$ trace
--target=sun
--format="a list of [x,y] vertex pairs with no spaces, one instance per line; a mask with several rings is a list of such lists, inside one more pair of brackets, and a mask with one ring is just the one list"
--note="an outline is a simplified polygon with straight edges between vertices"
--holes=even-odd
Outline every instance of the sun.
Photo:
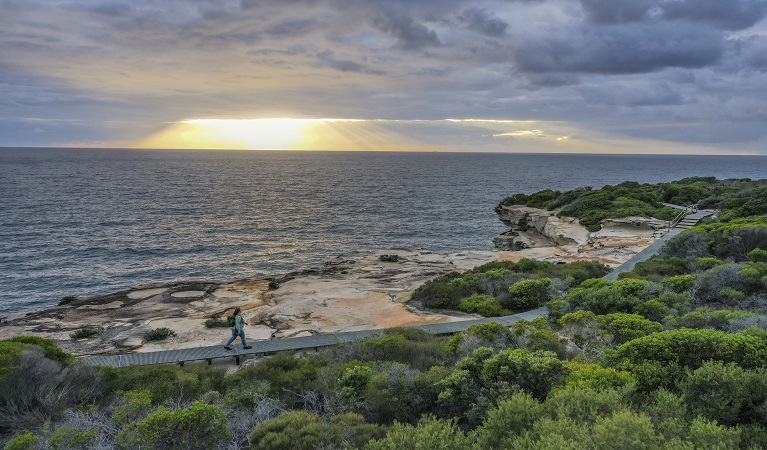
[[135,147],[144,148],[233,149],[268,150],[283,150],[300,148],[305,137],[303,131],[310,125],[316,121],[312,119],[270,118],[266,119],[233,120],[215,119],[198,119],[186,120],[175,123],[161,131],[150,136],[137,143]]
[[340,150],[349,151],[362,150],[366,151],[397,150],[434,150],[429,146],[424,146],[421,142],[392,130],[387,121],[375,120],[322,118],[312,119],[276,118],[264,118],[260,119],[192,119],[171,123],[163,129],[129,146],[135,148],[170,149],[220,149],[243,150]]

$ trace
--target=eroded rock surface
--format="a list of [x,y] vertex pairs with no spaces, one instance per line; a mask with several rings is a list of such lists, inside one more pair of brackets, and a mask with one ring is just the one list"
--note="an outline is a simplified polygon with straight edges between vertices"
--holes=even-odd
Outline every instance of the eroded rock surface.
[[[261,278],[224,283],[203,281],[141,286],[121,292],[78,300],[63,306],[5,317],[0,328],[0,339],[21,335],[35,335],[52,339],[64,349],[77,355],[133,351],[147,351],[223,344],[231,336],[228,328],[205,328],[206,319],[217,316],[221,321],[235,307],[240,307],[247,322],[246,335],[251,340],[386,327],[465,319],[465,315],[450,315],[416,310],[405,305],[413,290],[428,280],[451,271],[462,271],[496,259],[497,252],[470,252],[442,255],[419,249],[396,249],[367,254],[345,255],[328,262],[322,268],[291,273],[278,280],[279,289],[269,289],[270,279]],[[143,336],[149,329],[168,327],[177,334],[165,341],[145,342]],[[74,339],[69,335],[85,327],[97,329],[97,333],[90,338]],[[397,255],[398,262],[383,262],[379,258],[382,254]]]

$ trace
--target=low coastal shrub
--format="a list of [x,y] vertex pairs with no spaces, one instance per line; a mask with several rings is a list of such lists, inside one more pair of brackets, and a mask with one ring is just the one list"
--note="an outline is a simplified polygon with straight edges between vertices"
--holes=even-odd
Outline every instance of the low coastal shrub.
[[210,329],[211,328],[229,328],[229,326],[226,319],[223,319],[217,315],[213,315],[208,319],[204,322],[205,327]]
[[93,337],[99,334],[103,331],[103,328],[99,326],[86,326],[76,330],[70,334],[70,338],[75,339],[84,339],[88,338]]
[[385,254],[379,256],[379,260],[383,262],[398,262],[399,260],[399,256],[397,255],[393,255]]
[[143,337],[145,341],[155,341],[164,340],[172,336],[176,336],[176,333],[172,330],[166,327],[159,328],[153,329],[145,333]]
[[64,296],[60,301],[57,306],[62,306],[70,303],[79,299],[77,296],[70,295],[68,296]]

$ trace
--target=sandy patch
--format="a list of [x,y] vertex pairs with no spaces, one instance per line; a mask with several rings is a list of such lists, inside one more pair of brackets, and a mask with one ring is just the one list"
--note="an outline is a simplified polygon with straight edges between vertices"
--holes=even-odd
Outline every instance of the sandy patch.
[[190,298],[201,297],[205,295],[207,293],[204,291],[178,291],[180,292],[175,292],[171,294],[172,297],[177,298]]
[[115,301],[110,303],[104,304],[100,304],[84,305],[79,308],[101,311],[104,310],[120,308],[124,303],[120,301]]
[[168,288],[154,288],[152,289],[145,289],[133,291],[127,293],[127,297],[134,300],[139,299],[145,299],[165,292],[169,290]]

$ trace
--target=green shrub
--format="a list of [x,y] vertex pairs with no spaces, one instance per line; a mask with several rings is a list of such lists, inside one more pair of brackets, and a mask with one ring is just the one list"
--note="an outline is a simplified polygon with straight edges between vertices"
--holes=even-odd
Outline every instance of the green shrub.
[[399,256],[395,254],[391,255],[389,254],[384,254],[379,256],[379,261],[386,262],[398,262],[399,260]]
[[735,363],[744,368],[757,368],[767,363],[767,342],[757,337],[740,333],[732,334],[706,329],[699,330],[689,329],[679,329],[659,332],[630,341],[620,346],[609,356],[608,361],[613,368],[631,370],[640,364],[647,362],[655,362],[672,365],[674,364],[693,369],[699,368],[704,362],[710,360]]
[[69,295],[65,296],[59,301],[58,306],[62,306],[70,303],[79,299],[77,296]]
[[24,344],[4,340],[0,340],[0,382],[2,382],[6,376],[14,372],[18,369],[18,362],[21,357],[23,349],[25,348]]
[[99,334],[103,331],[103,328],[99,326],[85,326],[87,327],[80,328],[76,330],[70,334],[70,338],[75,339],[84,339],[89,338],[95,336]]
[[636,314],[614,313],[603,316],[597,316],[596,321],[602,329],[613,336],[618,344],[662,331],[663,327],[660,323],[654,322]]
[[759,248],[755,248],[747,253],[747,257],[752,261],[757,262],[767,262],[767,250]]
[[37,346],[43,349],[44,355],[47,358],[63,364],[68,364],[74,360],[74,355],[71,354],[64,351],[51,340],[35,336],[18,336],[7,340],[9,342],[15,342]]
[[428,416],[424,416],[416,426],[398,423],[393,426],[382,439],[369,442],[365,447],[366,450],[400,450],[404,449],[425,450],[437,449],[442,450],[464,450],[471,447],[470,442],[466,435],[456,427],[454,420],[443,420]]
[[483,316],[500,316],[508,314],[509,312],[501,307],[501,305],[494,299],[488,295],[480,294],[476,294],[474,295],[460,300],[458,304],[458,309],[468,313],[477,313]]
[[143,336],[145,341],[155,341],[164,340],[172,336],[176,336],[176,332],[166,327],[162,327],[147,331]]
[[568,364],[569,369],[561,384],[554,389],[557,390],[561,387],[572,387],[584,389],[593,389],[597,390],[608,389],[619,389],[637,382],[635,378],[631,373],[624,371],[619,371],[613,368],[605,367],[595,364],[573,361]]
[[348,449],[359,448],[372,439],[380,438],[384,431],[380,426],[365,423],[363,417],[357,414],[349,413],[331,417],[329,421],[325,421],[320,416],[303,411],[291,411],[257,425],[253,430],[250,438],[251,448],[264,450],[281,449],[310,450],[321,448]]
[[181,367],[174,365],[148,365],[119,368],[105,367],[100,368],[102,378],[116,391],[146,390],[151,392],[151,397],[158,405],[171,399],[186,401],[192,401],[202,394],[214,390],[225,392],[225,383],[229,380],[224,378],[225,369],[203,365],[199,366]]
[[691,289],[694,285],[697,275],[691,274],[685,275],[679,275],[673,276],[666,278],[661,281],[662,284],[670,289],[674,292],[679,293],[683,293]]
[[38,447],[36,446],[42,439],[30,431],[26,431],[19,434],[12,438],[11,440],[7,441],[4,447],[5,450],[32,450]]
[[541,351],[529,352],[525,350],[509,350],[502,351],[485,361],[482,370],[482,374],[494,383],[503,383],[516,384],[522,389],[528,392],[535,398],[541,400],[545,399],[549,392],[561,379],[565,375],[566,369],[563,362],[558,359],[555,353],[547,351]]
[[543,405],[527,393],[521,392],[512,394],[510,398],[499,401],[497,406],[488,412],[488,416],[476,433],[477,437],[478,448],[510,448],[508,442],[510,438],[519,435],[532,428],[536,422],[546,417]]
[[204,326],[209,329],[214,328],[230,328],[226,319],[222,319],[217,315],[213,315],[204,322]]
[[126,425],[118,434],[116,440],[116,447],[122,449],[132,449],[136,448],[164,450],[170,448],[177,448],[205,450],[217,447],[222,440],[230,438],[226,428],[227,420],[226,414],[216,406],[195,402],[191,407],[184,409],[168,410],[162,407],[141,421]]
[[79,430],[67,427],[61,427],[56,430],[53,435],[48,441],[48,443],[54,450],[77,449],[87,448],[94,443],[98,430],[94,428],[84,431]]
[[472,325],[465,330],[454,335],[449,338],[446,344],[448,351],[455,354],[463,344],[471,341],[475,341],[474,347],[484,346],[485,347],[494,347],[507,348],[513,341],[513,335],[508,327],[497,322],[493,322],[486,324],[478,324]]
[[551,298],[549,293],[552,283],[551,278],[544,278],[540,279],[533,279],[520,281],[516,283],[509,288],[510,298],[501,306],[514,310],[536,308],[541,306]]

